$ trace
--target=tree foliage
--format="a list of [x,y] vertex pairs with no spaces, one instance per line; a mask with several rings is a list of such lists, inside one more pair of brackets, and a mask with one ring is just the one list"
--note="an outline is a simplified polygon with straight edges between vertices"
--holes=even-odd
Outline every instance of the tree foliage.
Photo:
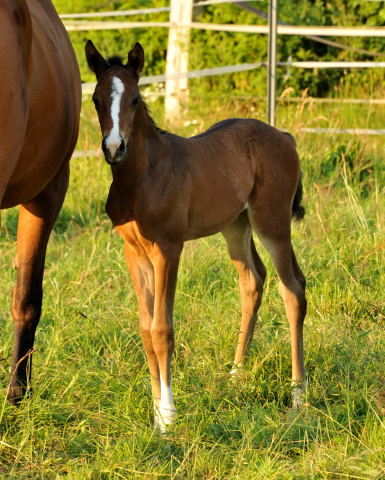
[[[279,20],[290,25],[344,26],[383,26],[385,22],[385,2],[353,0],[298,0],[294,2],[280,1]],[[190,58],[190,69],[196,69],[235,64],[265,61],[267,57],[267,35],[193,30],[191,35]],[[92,78],[87,68],[84,56],[84,46],[86,39],[91,38],[104,55],[119,54],[124,56],[136,41],[141,41],[146,53],[146,75],[164,73],[168,33],[166,27],[108,31],[72,32],[70,34],[81,67],[82,79],[89,82]],[[323,44],[302,36],[280,36],[278,40],[278,61],[297,60],[342,60],[385,60],[385,43],[383,38],[350,37],[330,39],[350,47],[346,49]],[[330,95],[343,84],[359,88],[370,83],[372,93],[382,87],[384,76],[381,69],[360,71],[342,70],[310,70],[280,67],[278,76],[280,91],[290,86],[297,94],[307,88],[310,94],[316,96]],[[262,67],[256,70],[217,77],[211,77],[192,83],[194,90],[233,92],[240,95],[246,94],[263,95],[266,87],[266,68]],[[169,0],[55,0],[55,5],[60,13],[119,10],[147,7],[168,6]],[[211,23],[266,24],[265,19],[234,4],[224,4],[194,8],[194,20]],[[142,16],[129,16],[128,20],[168,21],[168,12]],[[267,0],[248,3],[267,15]],[[362,52],[363,49],[377,55]]]

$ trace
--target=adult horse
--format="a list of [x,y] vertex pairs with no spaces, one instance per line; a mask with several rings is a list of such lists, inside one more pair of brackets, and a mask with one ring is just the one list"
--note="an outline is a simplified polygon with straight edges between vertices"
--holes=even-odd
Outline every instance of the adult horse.
[[31,373],[31,352],[33,347],[36,328],[40,318],[42,299],[42,284],[47,243],[67,190],[69,175],[69,161],[76,143],[78,134],[81,100],[81,88],[79,71],[75,55],[66,32],[50,0],[0,0],[0,63],[2,67],[0,78],[0,208],[7,208],[19,205],[19,214],[15,266],[17,270],[17,282],[14,291],[12,310],[14,325],[14,343],[11,379],[7,398],[13,403],[18,403],[24,395]]
[[260,305],[266,270],[255,248],[251,233],[252,225],[269,252],[280,279],[280,291],[283,297],[291,331],[293,395],[293,406],[298,407],[305,382],[302,331],[306,310],[305,279],[298,265],[291,243],[291,216],[303,217],[299,163],[293,137],[261,122],[251,119],[230,119],[218,123],[200,135],[187,139],[159,130],[151,119],[138,91],[138,80],[144,64],[144,52],[139,43],[129,52],[126,66],[116,56],[106,61],[89,40],[86,46],[87,62],[98,78],[93,97],[103,136],[102,146],[106,160],[111,165],[113,178],[106,209],[116,228],[125,241],[125,257],[138,298],[141,332],[151,374],[156,426],[162,430],[173,422],[176,412],[172,395],[170,365],[174,345],[173,324],[173,306],[179,260],[184,241],[222,232],[226,240],[230,256],[238,272],[242,304],[242,318],[234,364],[235,369],[242,366],[244,356],[252,338],[258,309]]

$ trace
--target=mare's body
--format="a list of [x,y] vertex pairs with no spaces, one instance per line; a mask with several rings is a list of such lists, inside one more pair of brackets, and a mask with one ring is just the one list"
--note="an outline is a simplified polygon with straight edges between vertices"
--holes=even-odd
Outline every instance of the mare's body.
[[28,379],[29,353],[33,346],[35,331],[40,317],[42,297],[42,284],[46,247],[51,230],[62,205],[68,184],[69,172],[69,161],[77,140],[79,124],[81,97],[80,77],[76,58],[66,32],[50,0],[0,0],[0,63],[2,67],[0,78],[0,208],[7,208],[19,205],[18,248],[15,263],[18,273],[12,308],[15,330],[15,336],[11,383],[8,394],[9,399],[16,403],[23,397]]
[[291,331],[293,383],[293,406],[299,406],[305,382],[302,330],[306,310],[305,279],[297,263],[291,244],[291,221],[293,214],[302,217],[299,161],[293,138],[259,121],[250,119],[229,119],[215,125],[202,134],[188,139],[160,131],[153,122],[139,96],[137,84],[144,60],[143,50],[139,44],[129,53],[127,65],[104,59],[89,41],[86,47],[88,64],[96,74],[98,82],[93,96],[103,136],[102,146],[107,162],[111,165],[113,178],[106,209],[114,225],[125,241],[125,256],[138,299],[141,332],[152,380],[156,425],[162,430],[172,423],[176,413],[172,394],[170,364],[174,347],[173,308],[178,266],[184,241],[221,232],[226,240],[230,256],[238,272],[242,304],[242,318],[234,364],[235,370],[242,366],[245,354],[252,338],[266,274],[266,270],[255,248],[251,233],[253,227],[269,252],[280,279],[280,291],[284,300]]

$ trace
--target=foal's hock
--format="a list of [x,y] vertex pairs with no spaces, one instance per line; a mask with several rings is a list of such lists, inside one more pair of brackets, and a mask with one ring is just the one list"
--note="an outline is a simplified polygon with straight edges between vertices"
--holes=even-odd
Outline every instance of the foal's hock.
[[229,119],[216,124],[200,135],[184,138],[160,130],[149,115],[138,89],[139,76],[144,64],[144,51],[138,42],[129,53],[126,65],[116,57],[105,60],[89,40],[86,46],[87,64],[96,75],[97,83],[93,97],[103,136],[102,147],[107,162],[111,165],[113,178],[106,207],[108,215],[125,242],[125,255],[138,300],[141,333],[151,376],[156,426],[163,432],[176,416],[171,384],[170,365],[174,347],[173,308],[179,258],[185,241],[221,232],[225,238],[230,256],[239,274],[239,284],[242,300],[242,318],[233,372],[242,367],[245,354],[251,341],[261,300],[266,270],[254,246],[252,227],[269,252],[280,279],[280,288],[290,325],[292,353],[293,405],[299,407],[305,384],[302,329],[306,310],[305,279],[298,265],[291,243],[291,216],[303,217],[299,163],[294,138],[262,122],[252,119]]

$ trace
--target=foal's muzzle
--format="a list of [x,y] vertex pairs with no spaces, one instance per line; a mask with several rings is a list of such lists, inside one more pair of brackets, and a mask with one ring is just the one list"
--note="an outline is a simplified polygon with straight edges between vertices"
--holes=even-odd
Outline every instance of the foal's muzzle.
[[106,141],[106,137],[103,138],[102,145],[102,150],[104,154],[106,160],[108,164],[113,165],[117,165],[121,164],[124,160],[126,156],[127,150],[126,145],[123,138],[120,135],[120,145],[118,146],[114,144],[108,145]]

